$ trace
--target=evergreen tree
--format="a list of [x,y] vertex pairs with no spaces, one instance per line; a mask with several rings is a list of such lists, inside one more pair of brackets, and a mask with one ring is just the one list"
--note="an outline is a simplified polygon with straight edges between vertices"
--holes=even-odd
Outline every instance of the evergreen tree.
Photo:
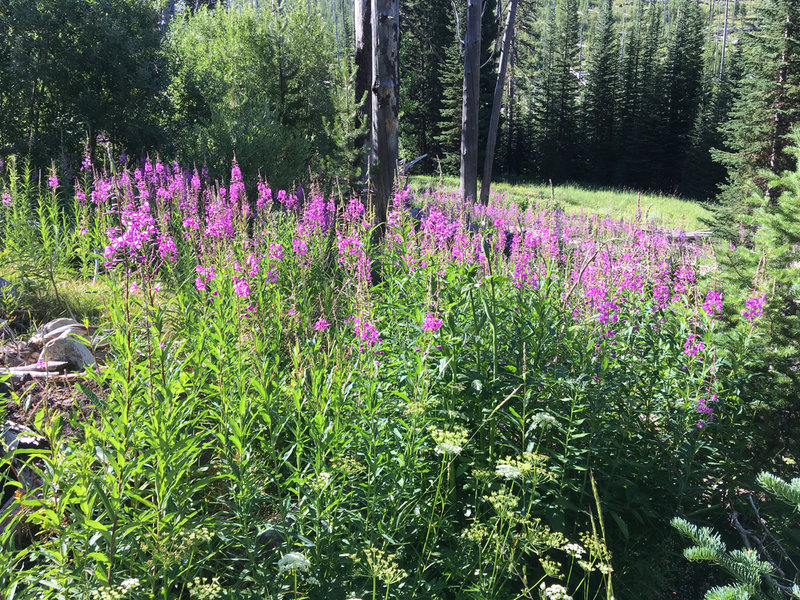
[[615,130],[616,86],[619,68],[619,43],[615,26],[611,0],[604,0],[601,6],[600,13],[594,31],[589,52],[587,80],[583,95],[582,104],[583,133],[585,142],[584,149],[587,164],[585,174],[593,181],[606,184],[611,183],[608,178],[615,160],[614,152]]
[[442,75],[446,65],[448,41],[453,39],[455,28],[451,5],[448,0],[401,0],[402,36],[400,63],[402,88],[400,103],[403,116],[401,120],[401,135],[404,148],[411,158],[428,154],[419,167],[426,172],[432,172],[436,164],[436,156],[441,155],[442,149],[438,139],[441,135],[440,118],[444,100],[444,93]]
[[664,179],[664,168],[665,164],[663,143],[665,139],[668,107],[665,101],[665,86],[664,77],[665,49],[662,34],[662,13],[658,5],[651,4],[644,13],[641,20],[637,20],[635,37],[640,38],[640,47],[631,60],[636,62],[627,69],[631,80],[626,83],[632,95],[628,114],[624,115],[626,121],[623,136],[620,141],[621,157],[618,163],[618,183],[641,188],[656,188]]
[[726,173],[724,167],[711,156],[711,149],[723,147],[724,141],[720,128],[727,119],[732,107],[733,97],[732,82],[728,75],[735,78],[738,71],[735,55],[726,57],[726,70],[722,78],[710,83],[706,77],[708,90],[704,90],[698,115],[692,132],[680,183],[678,190],[682,196],[699,200],[709,200],[714,198],[719,186],[725,179]]
[[[722,128],[727,148],[713,153],[728,170],[728,178],[721,195],[721,205],[715,214],[713,225],[717,236],[730,243],[721,245],[719,256],[727,282],[728,296],[743,306],[748,298],[754,306],[764,301],[764,328],[769,334],[762,337],[764,376],[770,378],[769,391],[779,398],[796,398],[800,386],[796,364],[800,349],[800,326],[798,322],[798,245],[800,241],[800,226],[797,219],[797,208],[800,195],[799,149],[795,146],[786,152],[790,124],[800,122],[800,5],[794,0],[764,0],[758,11],[758,28],[744,37],[740,53],[741,75],[737,85],[731,118]],[[794,144],[800,143],[800,137],[795,133]]]
[[507,103],[507,117],[501,124],[497,156],[499,173],[517,177],[522,176],[531,177],[534,173],[534,129],[532,125],[533,106],[531,101],[538,76],[538,51],[542,37],[543,21],[539,18],[542,11],[542,0],[529,0],[518,4],[516,23],[508,74],[509,88]]
[[722,204],[715,217],[715,228],[720,235],[732,241],[738,240],[742,214],[751,212],[745,201],[756,187],[763,194],[769,194],[768,179],[759,173],[763,168],[778,172],[792,168],[793,158],[783,152],[789,125],[800,121],[800,4],[795,0],[764,0],[758,11],[757,29],[744,35],[740,59],[741,72],[729,121],[721,128],[727,148],[715,150],[714,156],[727,170],[728,176],[720,197]]
[[463,57],[461,50],[460,33],[456,33],[453,37],[452,42],[445,48],[445,63],[439,77],[443,93],[439,114],[438,131],[434,139],[441,152],[438,158],[443,174],[450,175],[458,175],[460,166],[461,126],[462,107]]
[[640,73],[641,68],[640,64],[642,47],[642,37],[644,14],[641,3],[637,3],[634,15],[627,18],[627,23],[623,22],[620,66],[617,87],[615,114],[615,149],[614,154],[616,158],[613,173],[613,177],[616,184],[624,183],[627,176],[627,163],[629,155],[629,142],[633,135],[636,124],[637,111],[639,106],[642,93],[642,83]]
[[661,142],[664,180],[658,186],[662,189],[673,190],[677,187],[690,143],[690,137],[697,118],[702,96],[703,72],[703,18],[697,0],[681,0],[678,5],[677,14],[668,44],[665,80],[666,96],[666,136]]
[[577,10],[577,0],[559,0],[556,6],[548,7],[545,36],[542,46],[542,75],[536,95],[535,118],[537,133],[537,150],[539,161],[539,171],[542,176],[558,180],[574,177],[573,168],[575,150],[577,146],[577,109],[578,87],[577,69],[579,29]]

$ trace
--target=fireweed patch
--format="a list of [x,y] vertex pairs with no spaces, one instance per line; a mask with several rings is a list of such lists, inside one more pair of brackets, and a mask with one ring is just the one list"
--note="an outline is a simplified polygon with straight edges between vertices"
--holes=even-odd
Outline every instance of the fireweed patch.
[[[102,276],[113,291],[102,326],[111,336],[106,367],[87,375],[102,389],[97,419],[74,420],[75,437],[60,436],[64,420],[42,411],[36,425],[51,447],[33,456],[44,484],[39,492],[18,491],[19,511],[4,515],[39,532],[27,547],[2,533],[0,584],[22,598],[89,597],[118,592],[132,598],[176,598],[204,594],[224,598],[339,597],[593,597],[629,587],[634,561],[650,562],[662,549],[662,530],[642,525],[661,522],[678,507],[697,508],[703,483],[730,475],[725,453],[745,439],[737,383],[750,338],[758,335],[765,290],[753,289],[736,331],[721,332],[724,292],[714,279],[713,250],[650,223],[556,212],[493,198],[488,206],[466,204],[445,190],[395,194],[382,241],[374,233],[367,198],[328,196],[317,190],[274,190],[260,179],[251,198],[236,164],[228,182],[211,182],[204,173],[148,159],[132,171],[98,172],[88,163],[78,176],[69,212],[56,173],[37,199],[14,170],[0,184],[3,251],[26,247],[79,277]],[[41,217],[34,225],[26,214],[35,205]]]

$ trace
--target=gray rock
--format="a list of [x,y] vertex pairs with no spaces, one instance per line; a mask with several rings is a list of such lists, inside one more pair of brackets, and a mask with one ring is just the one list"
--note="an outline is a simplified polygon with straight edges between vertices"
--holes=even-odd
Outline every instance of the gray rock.
[[85,343],[78,339],[69,331],[64,331],[62,334],[46,343],[40,358],[45,361],[63,361],[67,362],[77,370],[83,370],[86,366],[90,366],[95,364],[94,356],[89,348]]
[[91,337],[91,329],[81,325],[70,324],[56,329],[39,336],[38,335],[31,339],[29,343],[35,346],[37,345],[46,344],[51,341],[66,334],[77,338],[82,338],[89,341]]
[[35,344],[41,344],[60,335],[61,332],[54,336],[50,335],[59,330],[69,327],[82,327],[82,324],[75,320],[70,318],[58,318],[47,323],[38,329],[31,338],[30,343]]

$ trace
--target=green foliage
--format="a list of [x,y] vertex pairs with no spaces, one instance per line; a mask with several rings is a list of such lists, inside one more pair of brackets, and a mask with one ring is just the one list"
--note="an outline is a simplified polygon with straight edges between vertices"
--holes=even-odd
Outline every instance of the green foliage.
[[602,4],[590,46],[588,63],[589,81],[584,89],[581,104],[582,118],[585,128],[586,147],[583,151],[591,174],[591,178],[600,181],[612,170],[615,138],[615,116],[618,72],[619,68],[619,44],[615,24],[611,0],[608,0]]
[[341,173],[343,141],[349,134],[340,130],[340,140],[331,140],[331,124],[340,127],[350,116],[350,107],[340,99],[350,77],[346,68],[336,66],[335,48],[321,15],[294,3],[272,11],[266,7],[235,4],[228,8],[205,10],[173,20],[168,42],[168,52],[172,69],[169,96],[173,106],[170,120],[179,156],[206,165],[219,177],[235,155],[244,173],[253,179],[259,170],[275,186],[286,187],[307,172],[307,166],[318,167],[326,156],[328,165]]
[[445,64],[440,75],[440,80],[444,93],[440,110],[440,119],[438,126],[440,132],[435,138],[443,153],[439,161],[443,173],[449,175],[458,175],[460,166],[461,130],[463,74],[463,65],[464,61],[459,32],[445,49]]
[[[444,156],[439,139],[443,134],[440,127],[445,91],[449,101],[460,100],[461,93],[454,74],[464,72],[448,56],[459,49],[452,44],[455,37],[455,23],[453,17],[453,8],[449,2],[425,0],[402,0],[400,7],[402,18],[402,39],[399,62],[402,91],[400,95],[400,109],[402,113],[400,124],[403,148],[411,159],[428,154],[419,166],[420,171],[434,172],[438,158]],[[458,109],[459,139],[460,135],[460,113],[461,107],[459,102]],[[450,77],[445,85],[444,76],[446,69]],[[451,93],[456,88],[459,94]],[[453,150],[451,143],[448,152]]]
[[757,188],[763,194],[768,192],[768,179],[760,173],[765,168],[777,173],[793,167],[792,158],[783,151],[789,141],[787,137],[791,123],[800,121],[800,34],[800,7],[791,0],[765,0],[757,9],[758,18],[755,30],[743,36],[741,53],[738,60],[742,76],[738,83],[730,118],[721,128],[725,138],[725,146],[715,151],[715,158],[727,168],[728,176],[721,195],[723,204],[717,218],[716,229],[728,240],[736,243],[742,214],[748,212],[747,200]]
[[794,168],[777,175],[761,170],[760,175],[772,191],[772,198],[757,191],[746,203],[746,211],[738,214],[741,224],[736,240],[720,250],[720,258],[725,268],[723,275],[729,283],[730,294],[742,299],[765,297],[763,323],[757,327],[764,333],[757,338],[763,363],[760,375],[771,383],[767,386],[754,388],[751,393],[770,398],[770,405],[775,409],[793,405],[793,396],[800,387],[797,369],[797,358],[800,354],[800,317],[798,307],[800,272],[800,219],[797,208],[800,202],[800,132],[796,130],[793,136],[795,145],[787,148],[787,158],[794,162]]
[[547,8],[540,62],[541,66],[540,77],[534,97],[535,140],[538,169],[545,177],[561,181],[570,177],[573,169],[577,140],[578,114],[577,107],[579,84],[577,72],[579,30],[577,0],[563,0]]
[[[709,527],[699,528],[684,519],[676,518],[671,523],[681,534],[693,541],[695,545],[684,550],[684,556],[691,561],[700,561],[712,563],[722,568],[735,580],[734,584],[709,590],[705,596],[706,600],[778,600],[800,597],[797,581],[782,582],[776,573],[776,565],[770,561],[762,560],[759,553],[754,549],[728,551],[720,536]],[[763,472],[758,475],[758,481],[762,486],[785,502],[793,506],[796,511],[800,509],[800,478],[795,478],[789,483],[770,473]],[[778,546],[780,552],[785,553],[784,547]]]
[[131,0],[10,0],[0,4],[0,111],[0,155],[28,152],[37,166],[45,165],[53,155],[73,152],[82,147],[87,134],[93,145],[96,133],[104,132],[113,143],[137,155],[160,144],[164,63],[160,49],[161,39],[158,27],[158,13],[151,3]]
[[[654,250],[638,236],[658,236],[659,246],[673,243],[639,218],[623,226],[611,220],[531,212],[529,223],[572,222],[578,245],[554,236],[547,246],[560,255],[537,262],[537,286],[518,287],[515,269],[491,227],[472,238],[476,261],[451,260],[455,242],[418,229],[407,211],[395,213],[385,246],[374,247],[360,217],[349,220],[338,211],[339,232],[321,232],[326,212],[258,209],[247,221],[237,211],[230,236],[210,237],[183,222],[188,215],[207,225],[191,202],[205,197],[204,214],[225,215],[219,192],[170,181],[146,167],[152,221],[173,234],[181,259],[160,262],[155,237],[146,255],[101,273],[110,291],[101,324],[111,343],[105,366],[82,391],[98,412],[90,420],[41,410],[31,423],[50,442],[50,450],[10,458],[30,460],[44,484],[42,495],[23,496],[15,523],[39,528],[32,546],[17,546],[10,533],[0,540],[0,584],[20,598],[84,598],[94,594],[123,593],[132,598],[177,598],[214,592],[224,598],[345,597],[505,598],[563,593],[578,597],[651,597],[669,584],[662,514],[677,507],[690,511],[719,506],[718,493],[698,498],[707,481],[732,480],[751,440],[748,405],[737,392],[747,374],[750,337],[728,337],[700,307],[701,289],[679,292],[668,310],[654,303],[654,281],[620,305],[612,336],[594,307],[581,319],[575,275],[604,283],[608,272],[595,262]],[[92,277],[74,247],[103,247],[119,215],[76,199],[68,211],[51,190],[31,188],[27,201],[66,222],[70,236],[58,238],[65,269]],[[347,263],[352,240],[382,266],[380,283],[356,278]],[[666,256],[697,272],[709,255],[700,246],[677,244]],[[352,323],[366,314],[380,330],[380,353],[365,347]],[[247,299],[235,288],[253,252],[263,249],[261,271],[251,277]],[[718,392],[713,423],[698,428],[698,401]],[[20,232],[37,254],[49,243],[36,222]],[[15,194],[1,212],[12,220],[24,186],[11,181],[0,184]],[[690,331],[708,344],[700,360],[684,352]],[[218,269],[207,290],[199,290],[194,279],[210,263]],[[142,198],[119,184],[112,199],[130,207]],[[426,315],[441,315],[441,330],[425,330]],[[572,250],[596,240],[596,251],[584,256]],[[502,217],[508,222],[529,217],[520,212]],[[331,322],[327,329],[314,326],[321,317]],[[177,190],[171,201],[158,188]],[[307,254],[291,251],[304,241]]]

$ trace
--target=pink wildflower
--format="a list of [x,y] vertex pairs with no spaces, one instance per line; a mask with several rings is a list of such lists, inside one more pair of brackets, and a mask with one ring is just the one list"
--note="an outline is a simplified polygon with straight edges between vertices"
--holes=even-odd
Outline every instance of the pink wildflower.
[[434,316],[433,314],[427,314],[424,321],[422,328],[423,331],[427,331],[438,332],[443,325],[443,320]]

